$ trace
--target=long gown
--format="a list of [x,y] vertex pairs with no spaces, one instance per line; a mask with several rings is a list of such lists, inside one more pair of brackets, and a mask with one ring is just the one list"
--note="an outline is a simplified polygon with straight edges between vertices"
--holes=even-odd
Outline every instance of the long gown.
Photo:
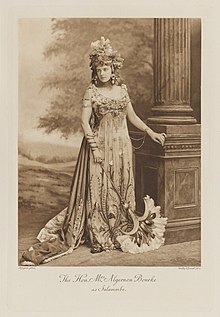
[[36,264],[44,263],[58,256],[71,252],[87,239],[92,247],[98,250],[105,250],[120,249],[125,252],[136,253],[157,249],[164,243],[164,232],[167,219],[160,216],[160,206],[154,207],[154,201],[149,197],[145,196],[145,217],[138,217],[135,212],[135,198],[134,179],[132,167],[132,146],[127,127],[127,108],[130,101],[125,84],[121,87],[122,96],[116,100],[102,95],[96,86],[92,84],[89,87],[90,102],[92,109],[91,125],[94,137],[102,156],[102,164],[94,163],[91,151],[85,137],[83,140],[74,175],[68,207],[63,210],[46,224],[37,237],[40,242],[27,250],[22,257],[23,262],[30,261]]

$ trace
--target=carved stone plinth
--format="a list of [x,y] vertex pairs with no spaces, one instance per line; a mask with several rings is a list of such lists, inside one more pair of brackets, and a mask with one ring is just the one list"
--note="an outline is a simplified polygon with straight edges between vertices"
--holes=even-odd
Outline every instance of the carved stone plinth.
[[[169,218],[166,230],[166,243],[169,244],[200,239],[200,144],[200,125],[197,124],[193,125],[151,125],[152,129],[158,132],[165,132],[167,136],[164,148],[148,139],[146,140],[144,146],[139,150],[135,151],[135,168],[137,212],[143,212],[144,207],[142,198],[147,194],[153,198],[156,204],[161,206],[162,214]],[[139,136],[139,133],[132,133],[135,137]]]

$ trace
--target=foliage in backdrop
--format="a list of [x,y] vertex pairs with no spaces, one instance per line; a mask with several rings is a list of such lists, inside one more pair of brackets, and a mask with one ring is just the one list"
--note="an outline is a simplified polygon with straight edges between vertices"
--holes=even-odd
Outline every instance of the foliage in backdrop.
[[52,59],[54,64],[53,70],[45,75],[42,82],[42,88],[51,90],[51,99],[45,113],[39,118],[39,128],[43,128],[48,133],[54,131],[58,131],[63,137],[67,138],[81,129],[80,124],[80,119],[82,99],[86,88],[90,81],[89,55],[90,51],[90,44],[102,36],[110,39],[112,45],[125,59],[122,71],[122,76],[127,86],[134,107],[137,114],[143,119],[149,116],[152,104],[153,84],[153,70],[152,66],[153,46],[153,19],[82,19],[69,18],[67,19],[52,19],[52,31],[53,39],[44,52],[44,57],[48,59]]

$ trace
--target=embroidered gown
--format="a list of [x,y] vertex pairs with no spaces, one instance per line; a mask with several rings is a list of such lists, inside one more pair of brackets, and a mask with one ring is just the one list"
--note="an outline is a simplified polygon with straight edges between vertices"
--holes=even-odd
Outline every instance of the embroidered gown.
[[[95,85],[90,85],[88,90],[87,97],[84,101],[84,107],[92,107],[91,127],[103,160],[102,164],[95,163],[89,146],[84,137],[81,148],[72,185],[69,206],[63,210],[56,216],[50,220],[40,232],[37,238],[41,243],[32,247],[23,254],[23,259],[32,261],[38,264],[47,261],[51,256],[64,253],[74,249],[87,238],[93,248],[104,250],[120,249],[125,252],[136,253],[144,252],[158,248],[165,242],[163,236],[167,219],[160,216],[160,207],[155,207],[152,199],[145,197],[145,202],[148,210],[145,219],[138,218],[135,214],[135,198],[134,179],[132,167],[132,146],[127,127],[127,108],[130,101],[125,84],[121,86],[121,98],[113,99],[102,95]],[[133,230],[136,223],[136,231]]]
[[131,209],[135,211],[134,178],[132,168],[132,147],[128,131],[126,118],[129,99],[125,86],[122,89],[122,97],[118,99],[112,99],[102,95],[94,85],[90,89],[91,103],[96,121],[93,131],[96,136],[95,138],[99,149],[100,149],[104,165],[96,164],[90,158],[89,167],[89,190],[87,200],[87,211],[88,231],[92,245],[106,249],[112,249],[119,245],[117,238],[120,234],[120,230],[122,226],[127,227],[126,213],[122,204],[129,201]]

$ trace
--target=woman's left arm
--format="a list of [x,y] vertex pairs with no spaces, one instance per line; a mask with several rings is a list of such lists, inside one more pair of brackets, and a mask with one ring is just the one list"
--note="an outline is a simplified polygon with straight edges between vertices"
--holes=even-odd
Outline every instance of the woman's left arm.
[[131,102],[130,101],[127,108],[127,117],[130,122],[137,128],[142,131],[146,132],[151,138],[154,141],[162,145],[163,146],[165,141],[166,135],[165,133],[157,133],[155,132],[142,121],[136,114],[132,106]]

